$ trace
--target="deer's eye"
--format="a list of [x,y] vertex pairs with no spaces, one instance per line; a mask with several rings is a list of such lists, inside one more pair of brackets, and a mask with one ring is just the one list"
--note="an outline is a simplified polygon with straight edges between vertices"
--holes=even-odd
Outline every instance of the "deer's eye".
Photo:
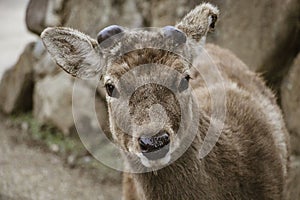
[[109,83],[108,83],[106,84],[105,85],[106,91],[109,96],[112,97],[117,97],[118,95],[118,94],[117,90],[113,84]]
[[188,89],[189,85],[190,76],[188,75],[187,75],[183,78],[182,79],[180,83],[178,88],[179,92],[181,92],[187,89]]

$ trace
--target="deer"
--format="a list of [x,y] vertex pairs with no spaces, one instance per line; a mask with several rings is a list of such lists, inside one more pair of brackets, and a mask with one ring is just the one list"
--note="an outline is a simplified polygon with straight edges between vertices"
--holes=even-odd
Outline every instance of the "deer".
[[[170,199],[212,199],[216,200],[233,199],[284,199],[289,162],[289,136],[284,123],[281,111],[276,102],[276,98],[272,90],[267,87],[262,77],[252,71],[230,51],[213,44],[205,43],[207,34],[214,30],[219,17],[219,9],[210,3],[202,3],[189,12],[174,26],[168,26],[155,30],[135,30],[116,25],[109,26],[101,30],[95,39],[79,31],[66,27],[49,27],[42,32],[41,38],[46,48],[58,66],[71,75],[78,78],[98,77],[105,88],[110,128],[114,144],[124,151],[124,159],[128,169],[140,170],[137,174],[130,170],[123,173],[123,192],[122,199],[166,200]],[[215,106],[225,106],[225,117],[218,138],[206,155],[202,157],[199,154],[212,121],[212,96],[225,93],[225,100]],[[222,79],[222,85],[217,81],[207,86],[201,74],[210,69],[213,65],[206,60],[209,56],[217,68]],[[150,80],[138,85],[136,81],[140,78]],[[142,66],[140,70],[130,74],[138,66]],[[158,81],[155,83],[151,82],[152,78]],[[129,73],[129,78],[122,78]],[[154,63],[155,67],[147,66]],[[127,99],[122,97],[129,94]]]

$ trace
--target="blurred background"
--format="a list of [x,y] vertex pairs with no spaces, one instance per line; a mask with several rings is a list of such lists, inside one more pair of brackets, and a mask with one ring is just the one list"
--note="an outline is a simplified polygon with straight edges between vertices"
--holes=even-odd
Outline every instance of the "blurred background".
[[5,70],[13,65],[17,60],[19,56],[28,42],[36,40],[37,36],[29,32],[26,27],[25,20],[24,22],[26,9],[29,0],[21,0],[23,1],[15,0],[0,0],[0,7],[1,11],[0,14],[0,24],[2,28],[0,35],[1,54],[0,57],[1,62],[0,69],[0,78]]
[[[92,158],[82,145],[77,135],[72,114],[72,87],[75,80],[63,72],[53,62],[45,50],[39,38],[40,33],[48,26],[65,26],[74,28],[95,37],[99,30],[111,24],[117,24],[131,28],[138,27],[161,27],[167,25],[173,25],[178,21],[190,10],[203,1],[200,0],[48,0],[0,0],[0,24],[2,28],[0,34],[0,156],[0,199],[121,199],[121,173],[108,168]],[[260,73],[278,97],[278,104],[282,108],[287,127],[291,135],[291,167],[289,178],[288,199],[300,199],[300,11],[300,0],[255,0],[251,1],[243,0],[238,1],[228,0],[206,0],[220,7],[221,16],[215,32],[209,35],[208,41],[229,49],[233,52],[254,71]],[[96,97],[96,108],[99,121],[107,133],[107,111],[103,91],[99,87]],[[85,128],[86,132],[97,134],[91,114],[83,112],[79,125]],[[82,95],[93,92],[89,85],[82,83]],[[84,99],[78,104],[83,107],[87,104]]]

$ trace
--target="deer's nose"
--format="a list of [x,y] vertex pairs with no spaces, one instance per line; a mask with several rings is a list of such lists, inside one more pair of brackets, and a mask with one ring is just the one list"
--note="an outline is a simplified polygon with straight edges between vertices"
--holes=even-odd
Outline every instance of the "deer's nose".
[[169,145],[170,141],[169,134],[165,131],[160,131],[159,133],[153,136],[142,136],[138,139],[141,150],[144,156],[148,158],[150,160],[154,160],[162,158],[168,153],[169,149]]

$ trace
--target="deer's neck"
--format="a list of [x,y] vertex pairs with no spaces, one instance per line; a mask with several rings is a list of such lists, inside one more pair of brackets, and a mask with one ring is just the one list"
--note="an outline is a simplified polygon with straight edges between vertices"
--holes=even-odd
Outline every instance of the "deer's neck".
[[146,199],[165,199],[163,200],[174,199],[176,196],[176,199],[199,199],[206,196],[206,192],[212,189],[210,185],[207,184],[210,175],[206,172],[210,170],[206,168],[206,164],[199,159],[199,147],[203,136],[200,134],[196,136],[196,137],[189,148],[187,150],[180,158],[168,166],[161,169],[155,172],[151,172],[140,174],[135,174],[133,175],[135,182],[137,186],[142,192]]
[[[195,160],[197,156],[192,148],[189,148],[179,159],[170,165],[166,167],[155,172],[151,172],[140,174],[134,174],[135,182],[138,188],[142,190],[142,192],[146,199],[164,199],[164,200],[177,198],[175,199],[198,199],[201,192],[201,188],[205,187],[205,180],[208,178],[204,176],[206,175],[205,169],[202,165],[201,161],[197,162]],[[204,197],[204,190],[202,195]],[[194,191],[197,190],[197,192]]]

